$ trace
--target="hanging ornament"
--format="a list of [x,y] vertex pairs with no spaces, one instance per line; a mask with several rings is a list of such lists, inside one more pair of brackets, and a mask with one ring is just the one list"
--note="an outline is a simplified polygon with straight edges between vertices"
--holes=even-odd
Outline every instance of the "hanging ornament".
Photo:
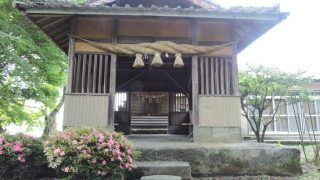
[[181,53],[176,53],[175,56],[174,67],[176,68],[180,68],[184,66],[184,64],[183,60],[181,56]]
[[134,56],[136,56],[133,66],[133,68],[140,68],[144,67],[144,63],[142,58],[142,54],[137,54]]
[[163,66],[163,62],[160,55],[162,55],[160,53],[156,52],[154,55],[154,57],[152,61],[151,66],[155,67],[159,67]]

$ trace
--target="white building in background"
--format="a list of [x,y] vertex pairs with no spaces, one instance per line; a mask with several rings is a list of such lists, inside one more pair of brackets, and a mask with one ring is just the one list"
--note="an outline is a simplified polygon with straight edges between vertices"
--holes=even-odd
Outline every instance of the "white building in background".
[[[300,122],[303,133],[307,134],[309,129],[311,133],[314,129],[314,132],[320,135],[320,80],[316,80],[312,83],[304,86],[304,90],[310,92],[311,96],[309,102],[300,102],[294,105],[289,103],[284,100],[281,100],[282,102],[276,114],[274,123],[270,124],[266,132],[266,139],[281,139],[282,135],[284,135],[283,137],[289,137],[285,135],[293,135],[292,136],[298,135],[298,130],[297,121]],[[241,118],[242,124],[242,133],[244,137],[254,137],[253,131],[251,129],[246,119],[243,117]],[[268,109],[263,113],[263,118],[268,119],[272,118],[272,114],[268,113],[273,109]],[[279,98],[272,99],[272,105],[270,108],[276,107],[274,106],[279,103]],[[301,115],[297,119],[295,114]]]

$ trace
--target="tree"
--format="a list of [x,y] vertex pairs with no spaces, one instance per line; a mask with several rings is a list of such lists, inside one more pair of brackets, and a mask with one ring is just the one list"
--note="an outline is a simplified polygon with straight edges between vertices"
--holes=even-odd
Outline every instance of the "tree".
[[28,107],[26,102],[31,101],[40,106],[42,116],[47,114],[43,113],[54,111],[59,104],[56,100],[60,97],[59,91],[64,86],[66,78],[67,59],[64,53],[42,32],[28,19],[12,7],[12,0],[0,0],[0,89],[0,129],[11,123],[21,124],[26,123],[31,125],[37,123],[40,115]]
[[[276,68],[272,68],[266,67],[260,65],[256,66],[255,65],[251,66],[248,66],[248,70],[240,72],[239,85],[241,96],[241,103],[242,115],[246,118],[248,122],[250,127],[254,133],[256,137],[257,142],[264,142],[265,133],[269,125],[275,122],[275,117],[280,107],[284,103],[286,95],[289,89],[299,89],[299,86],[308,82],[309,78],[304,77],[304,72],[288,73],[284,72]],[[263,114],[267,114],[271,116],[269,119],[263,118]],[[277,100],[275,104],[272,104],[272,100],[277,96]]]

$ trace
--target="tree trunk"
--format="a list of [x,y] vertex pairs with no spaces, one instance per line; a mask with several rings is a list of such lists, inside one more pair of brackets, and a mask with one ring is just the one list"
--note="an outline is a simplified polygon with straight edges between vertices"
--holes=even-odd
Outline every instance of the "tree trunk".
[[259,131],[254,131],[256,138],[257,142],[260,142],[261,140]]
[[58,104],[57,105],[48,116],[46,114],[45,121],[45,125],[43,133],[43,136],[47,136],[51,133],[53,129],[55,129],[54,125],[56,124],[56,116],[59,111],[63,105],[64,104],[65,94],[65,86],[63,89],[63,93],[61,98]]
[[267,127],[266,125],[263,125],[263,128],[261,136],[261,141],[259,141],[263,143],[264,142],[265,134]]
[[5,130],[1,125],[0,127],[0,133],[4,133],[5,131]]

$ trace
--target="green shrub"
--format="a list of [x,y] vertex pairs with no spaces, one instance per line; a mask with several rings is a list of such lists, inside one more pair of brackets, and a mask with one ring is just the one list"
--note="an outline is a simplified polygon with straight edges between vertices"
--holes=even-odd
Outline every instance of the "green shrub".
[[16,135],[0,134],[0,176],[5,179],[31,179],[37,177],[41,171],[44,169],[42,168],[47,166],[47,162],[44,155],[42,142],[39,139],[21,134]]
[[49,163],[49,167],[56,169],[58,174],[62,176],[74,179],[97,179],[109,177],[114,178],[124,178],[127,172],[131,170],[134,166],[133,159],[133,153],[130,145],[125,137],[121,133],[102,131],[104,130],[92,129],[87,128],[85,129],[69,129],[59,133],[51,134],[50,138],[44,143],[44,148],[45,154]]

